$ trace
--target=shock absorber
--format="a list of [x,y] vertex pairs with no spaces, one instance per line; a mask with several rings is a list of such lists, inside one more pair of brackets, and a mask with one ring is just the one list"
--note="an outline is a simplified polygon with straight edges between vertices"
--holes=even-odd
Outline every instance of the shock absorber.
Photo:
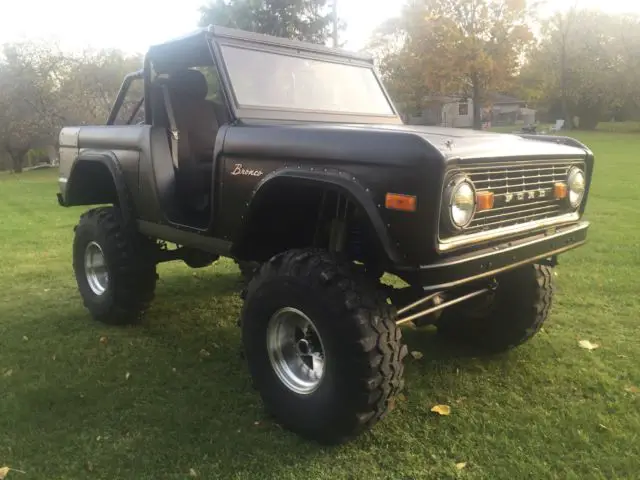
[[365,249],[364,236],[361,227],[355,219],[350,222],[348,234],[348,251],[351,258],[360,259],[364,258],[365,254]]

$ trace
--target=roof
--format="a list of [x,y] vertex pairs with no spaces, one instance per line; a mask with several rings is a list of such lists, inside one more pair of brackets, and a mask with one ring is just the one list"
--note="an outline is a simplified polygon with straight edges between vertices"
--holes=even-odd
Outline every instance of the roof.
[[150,47],[147,55],[151,60],[156,71],[161,72],[165,72],[190,66],[199,65],[206,65],[212,63],[211,55],[207,40],[207,33],[205,29],[200,29],[189,34]]
[[491,100],[493,104],[515,104],[526,103],[525,101],[511,96],[498,93],[490,95]]
[[[490,102],[495,105],[502,104],[523,104],[527,102],[525,101],[508,95],[497,93],[492,93],[494,94],[489,94]],[[435,95],[430,95],[424,98],[427,101],[432,101],[444,103],[456,103],[462,100],[469,98],[468,96],[460,95],[443,95],[433,94]]]
[[[306,42],[218,26],[210,25],[210,26],[198,29],[190,33],[150,47],[148,53],[154,60],[154,66],[160,59],[160,63],[172,64],[177,62],[187,64],[198,64],[198,60],[204,60],[206,55],[210,55],[206,39],[212,37],[222,40],[243,41],[267,46],[295,48],[315,53],[338,56],[366,62],[373,64],[372,56],[368,55]],[[166,62],[164,57],[170,57]]]

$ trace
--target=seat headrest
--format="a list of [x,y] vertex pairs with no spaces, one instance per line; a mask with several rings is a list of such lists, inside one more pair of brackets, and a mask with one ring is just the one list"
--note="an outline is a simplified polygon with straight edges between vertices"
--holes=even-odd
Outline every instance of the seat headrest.
[[188,69],[174,72],[169,76],[168,83],[172,91],[178,92],[183,95],[200,99],[205,99],[208,93],[208,85],[205,77],[203,73],[196,70]]

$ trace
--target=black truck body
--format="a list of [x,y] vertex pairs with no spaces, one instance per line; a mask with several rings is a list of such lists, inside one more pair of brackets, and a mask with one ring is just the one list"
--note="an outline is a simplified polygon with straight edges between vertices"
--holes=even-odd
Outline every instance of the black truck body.
[[[83,300],[95,318],[112,324],[133,321],[149,304],[155,285],[155,264],[180,258],[193,267],[207,266],[223,255],[252,266],[241,323],[249,365],[267,407],[290,428],[313,438],[335,442],[356,434],[380,419],[402,385],[402,361],[407,352],[397,326],[418,320],[437,325],[444,336],[499,351],[514,347],[536,334],[551,309],[552,271],[560,254],[585,243],[589,224],[583,218],[594,168],[594,156],[586,146],[570,137],[495,133],[404,124],[367,56],[215,26],[149,49],[142,69],[127,76],[105,126],[65,127],[60,133],[60,170],[58,202],[63,206],[112,205],[91,210],[81,218],[74,245],[74,268]],[[385,271],[398,276],[409,285],[403,288],[387,288],[378,282]],[[313,419],[302,414],[311,403],[320,416]],[[351,270],[363,273],[376,287],[371,287]],[[128,99],[136,84],[142,86],[133,101]],[[296,368],[307,375],[290,376]]]

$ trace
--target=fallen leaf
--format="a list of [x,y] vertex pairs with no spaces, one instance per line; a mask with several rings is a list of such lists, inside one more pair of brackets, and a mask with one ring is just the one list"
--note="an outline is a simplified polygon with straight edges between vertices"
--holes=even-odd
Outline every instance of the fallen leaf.
[[44,292],[48,292],[51,290],[49,289],[44,289]]
[[99,343],[102,344],[107,344],[108,342],[108,337],[104,336],[101,336],[99,340]]
[[636,393],[634,394],[640,393],[640,388],[639,388],[635,386],[630,386],[626,388],[625,387],[625,391],[629,392],[630,393]]
[[259,421],[255,421],[254,424],[255,426],[259,426],[260,424],[260,422]]
[[423,358],[423,354],[421,352],[417,351],[411,351],[411,355],[415,360],[419,360]]
[[52,358],[53,361],[57,360],[56,359],[56,355],[53,355]]
[[4,372],[3,376],[6,377],[10,377],[12,375],[13,371],[12,369],[8,369],[8,370]]
[[189,474],[192,477],[197,477],[198,475],[198,474],[195,469],[191,468],[190,467]]
[[173,369],[172,367],[172,372],[176,373],[177,371],[178,370],[174,367]]
[[401,393],[396,397],[398,401],[402,402],[406,401],[406,396],[403,394]]
[[598,426],[603,429],[605,430],[609,430],[609,428],[602,424],[599,424]]
[[460,463],[456,463],[455,466],[457,470],[461,470],[465,468],[467,464],[466,462],[458,462]]
[[87,461],[85,465],[85,468],[88,470],[86,471],[92,472],[93,470],[93,465],[91,461]]
[[391,398],[388,402],[387,407],[388,412],[395,410],[396,406],[396,400],[395,398]]
[[22,337],[23,341],[28,341],[29,339],[26,335]]
[[201,349],[199,353],[202,358],[205,358],[210,357],[211,354],[205,349]]
[[97,442],[101,441],[102,437],[101,436],[97,436],[96,439],[96,441],[99,441]]
[[26,472],[21,470],[10,468],[6,466],[0,468],[0,480],[4,480],[7,476],[10,471],[23,474],[26,474]]
[[579,342],[579,346],[582,348],[589,350],[593,350],[598,348],[600,346],[587,340],[582,340],[580,341]]
[[450,406],[446,405],[436,405],[431,408],[431,412],[437,413],[440,415],[446,416],[450,415],[451,411],[451,410]]
[[129,379],[131,375],[130,372],[126,372],[125,376],[125,380],[128,380]]

